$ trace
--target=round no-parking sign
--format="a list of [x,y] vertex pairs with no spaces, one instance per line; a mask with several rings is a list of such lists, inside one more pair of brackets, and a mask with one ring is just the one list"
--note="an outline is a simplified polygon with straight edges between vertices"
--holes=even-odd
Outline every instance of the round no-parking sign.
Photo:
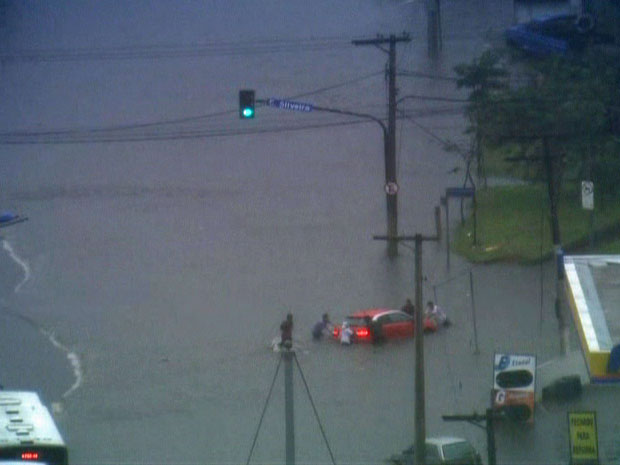
[[390,181],[385,184],[385,190],[386,194],[391,195],[395,195],[398,191],[398,186],[396,182],[394,182]]

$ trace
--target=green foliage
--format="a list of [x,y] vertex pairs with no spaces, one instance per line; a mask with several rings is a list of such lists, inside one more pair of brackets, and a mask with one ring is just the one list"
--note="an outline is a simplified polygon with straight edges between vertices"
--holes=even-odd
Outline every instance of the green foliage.
[[532,160],[529,166],[519,171],[527,180],[541,179],[540,159],[542,138],[546,136],[552,157],[561,157],[563,161],[560,178],[564,175],[569,179],[584,179],[591,175],[601,194],[611,196],[620,193],[620,139],[617,134],[620,109],[620,67],[613,61],[600,54],[585,55],[573,60],[561,58],[525,62],[530,79],[510,88],[504,84],[507,73],[496,54],[485,52],[479,59],[455,68],[459,77],[457,88],[466,87],[471,89],[467,115],[470,120],[469,132],[475,134],[479,160],[490,154],[497,157],[508,153]]
[[488,118],[489,102],[492,102],[494,95],[506,89],[507,85],[505,79],[508,75],[507,71],[501,66],[499,56],[490,51],[485,51],[478,59],[474,59],[471,64],[458,64],[454,69],[457,75],[457,87],[470,89],[469,102],[466,112],[469,122],[466,132],[472,134],[472,150],[467,165],[468,173],[473,155],[477,164],[478,177],[482,177],[486,180],[482,147],[484,143],[484,125]]
[[[470,215],[463,226],[456,230],[452,247],[455,252],[474,262],[486,262],[512,260],[522,262],[533,262],[550,257],[553,251],[549,225],[548,202],[546,187],[542,184],[525,184],[509,186],[495,187],[479,192],[477,196],[477,245],[473,244],[473,216]],[[559,217],[565,249],[569,251],[579,249],[588,243],[590,231],[590,212],[581,208],[580,191],[578,183],[570,183],[560,200]],[[616,202],[601,203],[595,201],[595,231],[604,231],[620,224],[620,203]],[[589,253],[610,253],[620,249],[620,242],[609,242],[601,244]]]

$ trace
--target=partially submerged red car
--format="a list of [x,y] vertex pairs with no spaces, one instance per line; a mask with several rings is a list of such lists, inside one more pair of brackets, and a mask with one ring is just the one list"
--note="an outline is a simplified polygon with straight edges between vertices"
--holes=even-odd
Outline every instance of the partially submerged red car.
[[[376,342],[377,336],[384,340],[410,338],[414,337],[415,331],[415,322],[412,316],[400,310],[380,308],[374,308],[372,309],[360,310],[346,317],[343,323],[347,323],[352,330],[353,334],[352,342]],[[437,331],[437,323],[431,318],[424,317],[424,332],[433,332]],[[335,325],[333,332],[333,337],[339,341],[342,325]]]

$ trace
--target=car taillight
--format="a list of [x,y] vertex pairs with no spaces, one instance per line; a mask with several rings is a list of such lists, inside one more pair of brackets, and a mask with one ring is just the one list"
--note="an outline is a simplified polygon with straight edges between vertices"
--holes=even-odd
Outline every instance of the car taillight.
[[364,327],[360,327],[362,328],[357,328],[355,333],[357,337],[362,338],[368,337],[370,333],[368,328]]

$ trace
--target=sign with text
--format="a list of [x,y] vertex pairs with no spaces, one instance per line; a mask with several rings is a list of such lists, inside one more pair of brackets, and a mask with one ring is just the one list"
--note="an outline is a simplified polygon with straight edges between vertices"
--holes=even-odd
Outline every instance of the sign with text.
[[598,445],[596,421],[596,412],[569,412],[568,416],[571,464],[594,463],[598,462]]
[[494,365],[494,380],[492,405],[494,410],[503,414],[508,418],[516,421],[533,423],[534,419],[535,387],[536,357],[532,355],[502,354],[495,354]]
[[268,103],[269,106],[287,110],[297,111],[308,112],[312,111],[313,107],[311,104],[302,102],[297,102],[283,99],[269,98]]

